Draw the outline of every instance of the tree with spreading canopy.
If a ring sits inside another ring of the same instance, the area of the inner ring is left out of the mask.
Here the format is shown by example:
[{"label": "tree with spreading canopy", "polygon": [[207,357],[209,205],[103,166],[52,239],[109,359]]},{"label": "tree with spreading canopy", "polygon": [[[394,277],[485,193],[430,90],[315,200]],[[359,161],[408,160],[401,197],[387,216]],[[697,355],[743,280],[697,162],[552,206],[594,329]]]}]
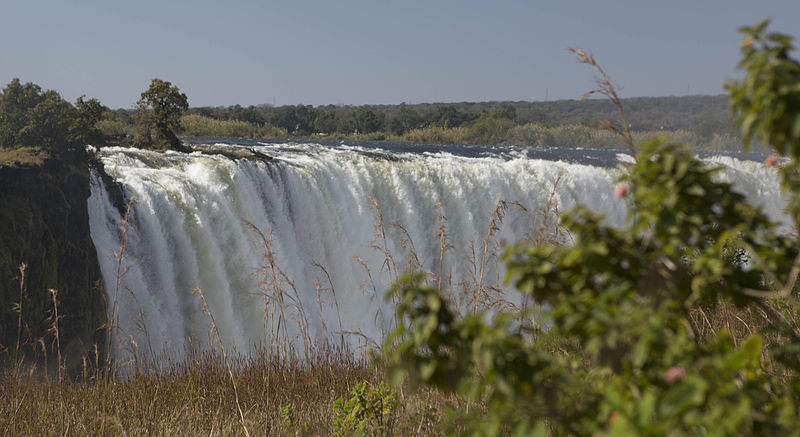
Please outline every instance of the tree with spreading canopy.
[{"label": "tree with spreading canopy", "polygon": [[140,130],[135,141],[136,145],[140,147],[170,148],[179,151],[191,151],[188,147],[183,145],[177,135],[181,130],[180,117],[188,108],[188,100],[186,95],[170,82],[154,78],[151,83],[149,88],[141,94],[141,98],[137,101]]}]

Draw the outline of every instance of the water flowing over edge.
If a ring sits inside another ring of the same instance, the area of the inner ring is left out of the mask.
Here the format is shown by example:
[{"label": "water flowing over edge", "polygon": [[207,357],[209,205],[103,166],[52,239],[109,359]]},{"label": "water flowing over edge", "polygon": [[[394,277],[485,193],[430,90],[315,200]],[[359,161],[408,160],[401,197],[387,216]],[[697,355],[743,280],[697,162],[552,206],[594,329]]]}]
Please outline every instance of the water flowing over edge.
[{"label": "water flowing over edge", "polygon": [[[392,304],[383,299],[392,280],[401,272],[413,266],[440,278],[461,311],[468,309],[484,287],[503,304],[518,304],[518,297],[503,282],[504,270],[494,255],[502,252],[501,244],[537,237],[545,223],[552,230],[555,208],[564,212],[579,204],[606,215],[607,225],[625,226],[625,204],[612,195],[621,170],[613,165],[598,166],[558,160],[538,159],[505,150],[466,154],[451,154],[446,147],[414,151],[340,145],[258,143],[247,148],[271,159],[232,159],[222,156],[105,148],[97,152],[108,174],[122,186],[125,197],[136,199],[128,231],[121,232],[122,212],[113,203],[100,177],[94,176],[89,204],[90,224],[110,305],[117,301],[119,310],[113,354],[138,360],[167,352],[171,360],[181,361],[192,347],[208,347],[210,321],[193,289],[201,289],[225,346],[244,353],[256,347],[291,345],[297,353],[322,338],[356,347],[378,343],[392,326]],[[723,168],[720,177],[787,227],[776,171],[755,162],[720,155],[706,160]],[[110,254],[119,252],[123,236],[125,240],[122,264]],[[627,162],[630,157],[623,154],[610,161]],[[236,148],[230,142],[217,147]]]}]

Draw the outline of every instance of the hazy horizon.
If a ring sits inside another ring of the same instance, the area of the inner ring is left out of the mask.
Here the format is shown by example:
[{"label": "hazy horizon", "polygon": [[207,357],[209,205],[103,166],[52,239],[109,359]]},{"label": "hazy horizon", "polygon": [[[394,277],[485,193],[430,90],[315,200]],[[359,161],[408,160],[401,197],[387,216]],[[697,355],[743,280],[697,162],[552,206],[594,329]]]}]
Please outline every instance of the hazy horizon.
[{"label": "hazy horizon", "polygon": [[[190,108],[226,108],[238,105],[242,107],[255,106],[274,107],[304,105],[305,106],[312,106],[316,108],[327,106],[344,107],[371,106],[379,107],[384,106],[398,106],[402,104],[412,105],[448,105],[471,104],[508,103],[552,103],[568,101],[578,101],[583,100],[580,95],[575,98],[540,100],[495,100],[473,101],[438,101],[410,103],[406,102],[392,103],[364,103],[358,104],[336,103],[332,103],[313,105],[287,103],[282,105],[273,106],[273,103],[262,103],[245,105],[234,103],[227,105],[194,105],[190,103]],[[658,96],[638,96],[622,97],[622,100],[671,98],[696,97],[728,97],[723,93],[715,94],[668,95]],[[607,101],[606,96],[594,96],[585,100],[600,101]],[[126,109],[129,110],[137,110],[136,106],[111,108],[109,109],[116,110]]]},{"label": "hazy horizon", "polygon": [[26,2],[13,0],[2,3],[3,16],[10,17],[0,29],[5,45],[0,55],[0,82],[3,86],[16,77],[59,92],[70,101],[84,94],[112,108],[131,108],[154,76],[172,82],[188,95],[190,106],[275,105],[378,105],[504,101],[549,101],[578,99],[592,86],[595,75],[587,66],[578,64],[566,48],[575,46],[593,54],[618,86],[622,98],[721,94],[724,80],[735,75],[740,50],[738,28],[772,16],[774,31],[800,37],[800,2],[785,0],[756,3],[740,1],[682,1],[647,4],[630,0],[599,4],[595,2],[446,1],[387,4],[364,1],[323,2],[319,1],[273,2],[238,1],[231,4],[204,1],[142,2],[115,4],[87,0],[77,6],[55,1]]}]

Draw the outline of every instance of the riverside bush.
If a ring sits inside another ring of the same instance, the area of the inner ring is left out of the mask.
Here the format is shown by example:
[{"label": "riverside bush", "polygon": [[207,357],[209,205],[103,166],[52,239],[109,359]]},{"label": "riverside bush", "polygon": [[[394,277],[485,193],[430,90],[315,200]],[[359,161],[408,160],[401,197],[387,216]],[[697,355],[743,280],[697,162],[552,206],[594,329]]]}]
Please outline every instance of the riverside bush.
[{"label": "riverside bush", "polygon": [[243,121],[233,120],[218,120],[200,115],[196,114],[189,114],[181,117],[180,121],[184,134],[190,136],[210,136],[231,137],[252,138],[256,137],[267,138],[287,137],[287,130],[269,125],[260,126]]},{"label": "riverside bush", "polygon": [[383,381],[376,385],[361,381],[352,389],[350,398],[346,400],[341,397],[334,401],[333,409],[337,414],[333,421],[333,428],[335,435],[345,436],[360,435],[388,435],[392,427],[393,411],[397,403],[395,391],[387,386]]},{"label": "riverside bush", "polygon": [[[415,385],[426,385],[462,395],[487,407],[483,418],[461,411],[453,412],[453,420],[471,433],[530,435],[800,435],[798,412],[800,349],[796,285],[800,264],[796,234],[784,234],[758,209],[715,177],[716,170],[695,159],[685,146],[660,138],[641,144],[635,163],[622,179],[615,194],[629,202],[629,227],[620,230],[604,225],[603,217],[580,207],[562,216],[562,224],[572,236],[572,245],[516,245],[507,251],[508,276],[525,298],[532,298],[546,310],[544,321],[527,308],[458,316],[442,292],[426,284],[422,275],[408,275],[395,283],[390,293],[397,305],[398,327],[384,345],[383,356],[393,383],[408,379]],[[792,52],[791,37],[766,32],[766,21],[743,30],[744,79],[730,85],[732,106],[746,139],[757,137],[789,158],[780,171],[789,196],[795,227],[800,221],[800,64],[788,56]],[[723,328],[705,334],[693,312],[731,306],[760,315],[763,322],[746,335]]]}]

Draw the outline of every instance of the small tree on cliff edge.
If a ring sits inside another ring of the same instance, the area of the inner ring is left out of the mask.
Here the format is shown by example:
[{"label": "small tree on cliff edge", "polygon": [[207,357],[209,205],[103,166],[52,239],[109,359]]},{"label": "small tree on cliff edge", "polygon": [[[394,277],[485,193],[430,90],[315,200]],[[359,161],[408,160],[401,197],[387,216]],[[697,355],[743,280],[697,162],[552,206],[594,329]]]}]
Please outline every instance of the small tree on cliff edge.
[{"label": "small tree on cliff edge", "polygon": [[139,115],[141,131],[137,137],[136,142],[138,146],[149,146],[166,147],[181,151],[190,151],[182,145],[176,134],[181,132],[180,117],[183,112],[188,109],[188,103],[187,96],[169,82],[154,78],[151,83],[149,88],[141,94],[141,98],[137,103],[139,110]]}]

